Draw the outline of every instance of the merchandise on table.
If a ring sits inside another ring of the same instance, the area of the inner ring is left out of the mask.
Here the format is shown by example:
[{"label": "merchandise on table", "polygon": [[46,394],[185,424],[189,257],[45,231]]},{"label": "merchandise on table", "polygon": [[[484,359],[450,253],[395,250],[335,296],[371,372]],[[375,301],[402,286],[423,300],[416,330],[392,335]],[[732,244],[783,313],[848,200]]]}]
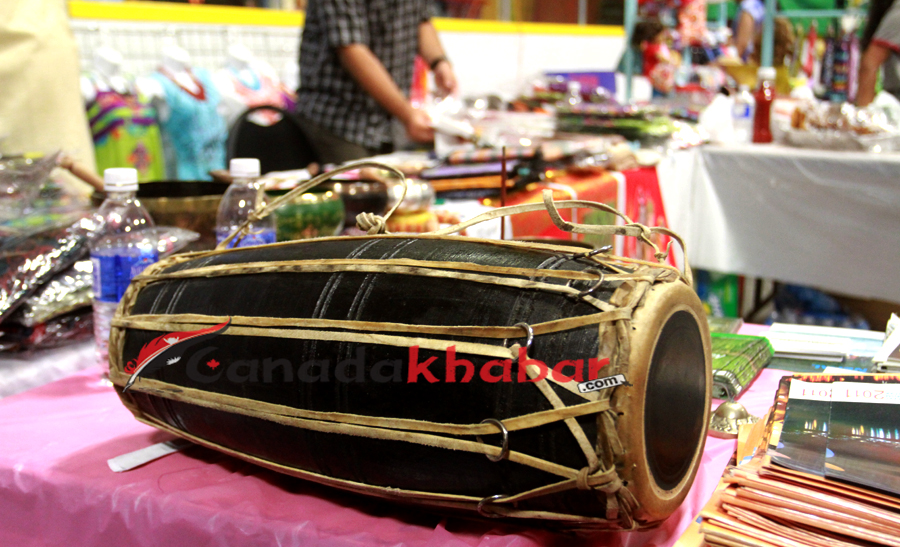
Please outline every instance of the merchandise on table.
[{"label": "merchandise on table", "polygon": [[80,225],[80,219],[85,215],[77,213],[68,216],[63,222],[31,232],[16,232],[0,237],[0,250],[3,256],[0,271],[0,322],[6,320],[25,299],[35,292],[46,282],[59,272],[69,267],[87,252],[87,235]]},{"label": "merchandise on table", "polygon": [[[143,205],[159,226],[161,241],[164,237],[173,227],[199,234],[198,240],[189,242],[185,250],[208,250],[215,247],[215,222],[219,204],[228,184],[216,181],[157,181],[139,184],[137,195]],[[92,199],[98,206],[104,196],[96,193]]]},{"label": "merchandise on table", "polygon": [[815,148],[833,150],[859,150],[877,152],[888,152],[900,149],[900,129],[890,111],[874,103],[864,108],[860,108],[848,103],[834,103],[807,101],[797,105],[792,114],[790,127],[783,130],[781,140],[786,144],[806,148]]},{"label": "merchandise on table", "polygon": [[93,291],[94,331],[98,362],[102,365],[107,364],[110,325],[118,304],[133,278],[159,259],[159,240],[153,220],[137,198],[138,183],[136,170],[129,168],[111,168],[104,172],[104,189],[106,196],[95,217],[99,223],[90,241],[90,254],[92,263]]},{"label": "merchandise on table", "polygon": [[[193,255],[190,260],[163,261],[150,270],[155,279],[137,281],[122,308],[123,327],[117,327],[110,375],[127,407],[141,420],[194,441],[283,472],[382,498],[510,518],[539,519],[564,527],[624,530],[657,525],[675,510],[689,490],[700,459],[709,409],[709,339],[700,303],[679,271],[557,246],[466,239],[446,230],[425,238],[394,236],[322,239]],[[595,232],[641,234],[641,228],[584,226]],[[558,370],[545,379],[536,360],[552,363]],[[449,358],[460,365],[449,373],[439,368]]]},{"label": "merchandise on table", "polygon": [[[322,192],[307,192],[295,198],[275,211],[277,240],[282,241],[320,237],[328,237],[338,235],[344,227],[345,215],[344,205],[339,194],[331,190]],[[285,193],[285,191],[269,191],[270,195],[275,198]]]},{"label": "merchandise on table", "polygon": [[708,316],[707,319],[711,333],[716,333],[737,334],[738,332],[744,324],[743,318],[718,317],[712,316]]},{"label": "merchandise on table", "polygon": [[734,334],[712,333],[711,337],[713,365],[713,397],[723,399],[735,399],[756,377],[760,371],[768,365],[772,358],[773,352],[771,345],[765,337]]},{"label": "merchandise on table", "polygon": [[[900,433],[897,429],[900,391],[896,390],[900,380],[897,375],[854,376],[796,375],[782,379],[761,450],[749,462],[727,469],[723,477],[724,486],[701,513],[701,530],[708,545],[745,544],[745,538],[753,538],[753,545],[840,545],[844,546],[895,545],[900,534],[900,467],[896,455],[900,449]],[[880,394],[881,401],[875,400],[875,393]]]},{"label": "merchandise on table", "polygon": [[253,221],[244,226],[250,219],[252,214],[266,205],[268,198],[260,180],[260,161],[253,158],[235,158],[230,161],[230,173],[232,181],[221,200],[216,217],[216,238],[218,246],[224,244],[229,248],[268,244],[276,242],[276,218],[272,216]]},{"label": "merchandise on table", "polygon": [[90,260],[81,260],[55,276],[34,294],[26,299],[10,319],[27,327],[32,327],[79,308],[91,305],[93,295],[92,286],[92,264]]},{"label": "merchandise on table", "polygon": [[772,106],[775,96],[775,84],[776,72],[774,67],[760,67],[758,74],[759,83],[754,95],[755,108],[754,109],[752,143],[769,143],[773,141],[773,137],[771,125],[772,115]]},{"label": "merchandise on table", "polygon": [[82,307],[78,309],[29,327],[14,323],[4,323],[0,328],[0,351],[4,352],[25,351],[30,351],[55,348],[64,345],[89,340],[93,334],[93,314],[90,307]]},{"label": "merchandise on table", "polygon": [[22,156],[4,156],[0,153],[0,222],[15,222],[31,212],[35,206],[43,186],[54,167],[56,167],[59,153],[36,159]]},{"label": "merchandise on table", "polygon": [[439,228],[439,219],[435,212],[426,210],[427,211],[397,213],[393,214],[387,222],[387,228],[390,233],[405,234],[425,233],[434,231]]},{"label": "merchandise on table", "polygon": [[[619,199],[619,179],[608,172],[601,170],[588,170],[583,172],[558,174],[543,182],[529,184],[520,191],[508,194],[506,205],[516,205],[540,203],[543,199],[543,192],[551,189],[555,200],[585,200],[602,203],[615,208],[622,209]],[[551,238],[563,240],[584,241],[598,248],[608,245],[616,245],[616,238],[610,234],[570,233],[559,228],[543,209],[515,215],[509,218],[513,233],[506,235],[513,238]],[[617,217],[609,211],[583,208],[560,211],[563,219],[581,224],[606,225],[615,223]],[[484,204],[496,207],[500,205],[498,197],[492,197],[484,200]],[[619,254],[620,249],[614,249]]]}]

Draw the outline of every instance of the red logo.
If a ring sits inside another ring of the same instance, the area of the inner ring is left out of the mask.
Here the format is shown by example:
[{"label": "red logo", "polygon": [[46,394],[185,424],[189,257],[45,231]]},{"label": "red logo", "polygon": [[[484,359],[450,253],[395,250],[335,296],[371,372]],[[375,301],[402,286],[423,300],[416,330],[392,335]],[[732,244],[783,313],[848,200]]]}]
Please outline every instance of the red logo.
[{"label": "red logo", "polygon": [[125,372],[132,375],[123,389],[123,393],[128,390],[141,375],[149,373],[168,365],[179,362],[187,349],[223,333],[230,326],[231,318],[224,323],[200,330],[169,333],[156,338],[144,345],[140,351],[137,359],[131,360],[123,367]]}]

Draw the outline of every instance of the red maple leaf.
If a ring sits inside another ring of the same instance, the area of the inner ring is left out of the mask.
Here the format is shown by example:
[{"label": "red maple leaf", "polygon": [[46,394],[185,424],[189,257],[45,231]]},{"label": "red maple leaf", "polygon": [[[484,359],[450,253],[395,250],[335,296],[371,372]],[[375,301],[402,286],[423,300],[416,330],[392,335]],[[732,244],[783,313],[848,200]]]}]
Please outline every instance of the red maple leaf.
[{"label": "red maple leaf", "polygon": [[220,364],[217,360],[213,359],[209,361],[208,360],[207,365],[212,369],[213,369],[217,368]]}]

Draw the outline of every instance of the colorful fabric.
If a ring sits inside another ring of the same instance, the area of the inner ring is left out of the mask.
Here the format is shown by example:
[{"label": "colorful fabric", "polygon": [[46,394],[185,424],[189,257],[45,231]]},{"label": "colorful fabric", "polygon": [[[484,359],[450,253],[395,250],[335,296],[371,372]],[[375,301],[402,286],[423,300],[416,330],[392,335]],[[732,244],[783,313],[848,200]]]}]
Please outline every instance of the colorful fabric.
[{"label": "colorful fabric", "polygon": [[679,31],[683,43],[690,45],[700,45],[704,43],[707,31],[706,21],[707,15],[707,0],[690,0],[688,1],[683,1],[680,9],[678,13]]},{"label": "colorful fabric", "polygon": [[649,77],[655,68],[660,62],[667,61],[670,57],[669,51],[666,44],[653,42],[649,42],[643,49],[643,75]]},{"label": "colorful fabric", "polygon": [[[516,205],[528,203],[541,203],[543,199],[542,192],[546,189],[553,190],[553,200],[586,200],[604,203],[613,207],[618,207],[619,180],[607,171],[590,171],[581,173],[566,173],[553,177],[551,181],[531,184],[521,191],[511,193],[506,200],[506,205]],[[614,243],[613,236],[588,234],[575,234],[564,231],[555,226],[546,211],[541,210],[515,215],[510,218],[513,239],[547,239],[584,241],[592,244],[596,247]],[[564,220],[585,224],[615,224],[615,218],[611,213],[585,208],[560,210],[560,214]],[[484,205],[496,207],[500,205],[498,197],[484,200]]]},{"label": "colorful fabric", "polygon": [[674,86],[675,72],[675,67],[671,62],[671,54],[667,45],[663,43],[657,43],[653,42],[647,44],[643,52],[643,72],[644,76],[650,79],[653,89],[666,93],[670,92]]},{"label": "colorful fabric", "polygon": [[[502,150],[493,148],[480,148],[482,149],[462,150],[458,150],[451,152],[447,158],[447,162],[452,165],[496,162],[502,160]],[[528,159],[534,157],[537,150],[536,146],[515,146],[506,148],[506,159]]]},{"label": "colorful fabric", "polygon": [[155,73],[151,76],[162,86],[169,111],[169,115],[166,120],[161,122],[164,137],[171,143],[176,163],[175,175],[180,180],[212,180],[209,171],[226,168],[226,155],[225,144],[227,136],[227,128],[224,120],[217,111],[221,96],[213,84],[208,72],[203,69],[193,69],[192,74],[199,88],[199,93],[192,93],[178,84],[169,75],[159,72]]},{"label": "colorful fabric", "polygon": [[[247,109],[259,106],[274,106],[286,110],[294,105],[289,98],[280,84],[267,76],[258,73],[252,70],[243,70],[239,71],[229,67],[228,73],[233,86],[234,94]],[[273,125],[282,119],[280,115],[270,111],[262,111],[253,114],[253,121],[259,125],[268,126]],[[246,77],[251,75],[252,81]]]},{"label": "colorful fabric", "polygon": [[160,130],[156,120],[156,112],[154,108],[140,101],[137,96],[129,94],[124,95],[114,91],[97,91],[96,97],[86,108],[94,144],[97,167],[100,172],[108,168],[123,167],[134,167],[138,172],[138,178],[141,182],[165,179],[165,165]]}]

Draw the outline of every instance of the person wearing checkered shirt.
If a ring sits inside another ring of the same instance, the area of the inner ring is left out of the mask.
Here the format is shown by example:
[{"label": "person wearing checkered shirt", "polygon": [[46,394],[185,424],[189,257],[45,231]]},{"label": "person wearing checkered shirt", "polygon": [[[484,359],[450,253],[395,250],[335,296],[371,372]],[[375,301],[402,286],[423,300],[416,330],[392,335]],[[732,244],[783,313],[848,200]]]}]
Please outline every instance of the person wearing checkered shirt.
[{"label": "person wearing checkered shirt", "polygon": [[390,151],[393,146],[391,119],[396,118],[402,123],[410,140],[417,142],[431,142],[434,136],[427,113],[413,107],[407,97],[412,82],[414,58],[418,53],[427,62],[434,74],[436,84],[442,93],[455,93],[457,84],[453,68],[447,59],[431,21],[431,0],[310,0],[307,8],[300,55],[301,82],[297,109],[306,133],[322,163],[339,163]]}]

